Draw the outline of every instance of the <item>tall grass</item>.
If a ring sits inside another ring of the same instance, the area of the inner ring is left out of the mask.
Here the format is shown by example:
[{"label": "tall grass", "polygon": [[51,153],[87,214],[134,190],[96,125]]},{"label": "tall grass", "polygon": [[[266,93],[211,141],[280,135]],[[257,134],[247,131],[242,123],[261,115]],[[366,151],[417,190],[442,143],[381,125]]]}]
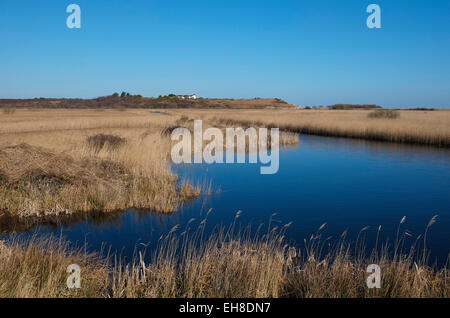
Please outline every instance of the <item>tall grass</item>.
[{"label": "tall grass", "polygon": [[155,118],[147,114],[143,117],[142,112],[127,111],[124,115],[118,111],[105,110],[102,114],[88,110],[80,111],[59,110],[45,111],[37,113],[19,110],[13,117],[0,119],[0,214],[16,215],[22,218],[50,218],[60,215],[69,215],[81,212],[99,211],[106,213],[133,207],[144,208],[164,213],[171,213],[177,210],[180,204],[199,194],[200,189],[185,183],[180,188],[177,176],[173,175],[168,166],[169,142],[160,136],[160,131],[175,119],[168,116]]},{"label": "tall grass", "polygon": [[283,131],[288,132],[335,137],[342,137],[391,142],[429,145],[441,147],[450,147],[450,111],[446,110],[430,111],[412,111],[404,110],[388,112],[389,116],[396,114],[400,115],[394,120],[384,117],[375,119],[367,117],[371,111],[359,110],[320,110],[290,109],[288,110],[241,110],[237,111],[223,110],[177,110],[181,115],[188,114],[191,118],[200,119],[217,124],[248,127],[260,126],[278,128]]},{"label": "tall grass", "polygon": [[[89,254],[81,249],[71,250],[65,241],[54,237],[42,238],[35,237],[30,240],[24,241],[18,238],[5,242],[0,241],[0,298],[59,297],[99,297],[107,295],[108,273],[108,262],[93,254]],[[82,269],[82,290],[69,290],[66,284],[67,276],[67,267],[72,264],[78,264]]]},{"label": "tall grass", "polygon": [[[236,222],[227,228],[218,228],[207,236],[205,230],[206,219],[196,228],[190,229],[191,222],[184,230],[176,226],[161,239],[148,261],[144,252],[137,251],[132,262],[124,263],[117,257],[110,256],[105,259],[88,253],[81,249],[72,251],[63,240],[52,238],[47,240],[35,238],[28,242],[16,240],[0,243],[0,297],[116,297],[120,298],[157,297],[232,297],[286,297],[307,298],[330,297],[336,298],[371,297],[450,297],[448,265],[441,269],[428,266],[417,243],[408,250],[397,249],[396,254],[386,242],[366,255],[362,241],[348,243],[345,232],[325,253],[325,247],[331,243],[322,237],[323,226],[307,240],[302,248],[295,248],[286,244],[284,237],[289,224],[279,227],[260,227],[254,231],[237,227]],[[72,263],[80,265],[82,270],[82,287],[78,290],[67,290],[65,269]],[[368,289],[366,267],[370,264],[378,264],[381,268],[381,289]],[[403,246],[404,233],[401,233],[393,246]]]}]

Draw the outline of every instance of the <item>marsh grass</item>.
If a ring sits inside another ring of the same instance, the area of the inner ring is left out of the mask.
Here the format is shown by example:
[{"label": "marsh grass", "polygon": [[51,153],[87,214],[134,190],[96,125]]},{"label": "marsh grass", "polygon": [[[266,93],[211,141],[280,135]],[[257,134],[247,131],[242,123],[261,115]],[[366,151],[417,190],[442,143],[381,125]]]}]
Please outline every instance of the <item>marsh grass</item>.
[{"label": "marsh grass", "polygon": [[[261,122],[252,122],[253,125],[250,125],[250,122],[246,122],[244,126],[239,126],[236,122],[227,120],[222,120],[215,118],[212,119],[202,123],[203,132],[209,128],[217,128],[221,130],[224,137],[224,143],[228,142],[225,139],[227,134],[226,131],[227,128],[235,128],[233,129],[241,128],[245,130],[249,128],[255,128],[258,136],[259,128],[266,128]],[[183,115],[175,121],[175,125],[164,127],[161,132],[161,137],[170,137],[173,131],[178,128],[184,128],[188,129],[192,137],[194,130],[194,119]],[[299,142],[299,135],[295,133],[280,131],[278,145],[283,147],[296,146]],[[267,145],[269,150],[273,147],[270,130],[268,131]],[[245,136],[245,152],[249,152],[250,150],[249,136]],[[203,140],[203,149],[210,141]],[[235,151],[238,152],[237,142],[235,142]],[[193,137],[192,138],[192,144],[193,142]],[[257,147],[259,150],[259,145]]]},{"label": "marsh grass", "polygon": [[[35,237],[29,240],[14,238],[7,242],[0,241],[0,298],[73,297],[98,297],[106,294],[106,288],[108,281],[108,265],[106,261],[93,254],[89,254],[82,249],[71,250],[67,242],[54,237],[40,238]],[[66,285],[68,275],[66,271],[69,264],[78,264],[82,269],[82,290],[69,290]]]},{"label": "marsh grass", "polygon": [[[219,227],[206,235],[206,219],[202,220],[197,227],[193,225],[196,220],[192,219],[184,230],[176,226],[159,240],[155,249],[147,258],[144,251],[136,249],[134,260],[127,264],[117,256],[110,255],[105,258],[87,253],[85,249],[71,250],[64,240],[54,238],[42,239],[34,238],[29,241],[12,240],[0,243],[0,296],[9,297],[113,297],[123,298],[156,297],[230,298],[249,297],[265,298],[273,297],[317,298],[321,297],[342,298],[367,297],[450,297],[448,263],[444,268],[429,267],[423,257],[419,241],[426,244],[421,235],[406,253],[401,249],[394,250],[388,243],[379,243],[378,248],[366,254],[361,234],[354,243],[347,242],[345,231],[333,244],[323,236],[324,225],[298,249],[285,243],[285,231],[291,225],[274,226],[269,222],[268,226],[261,225],[256,229],[238,227],[236,222],[242,212],[238,212],[233,223],[227,228]],[[65,286],[66,266],[75,263],[82,267],[82,289],[70,292]],[[378,264],[381,268],[381,289],[368,290],[366,283],[367,275],[366,269],[369,264]],[[394,242],[394,246],[403,246],[406,235],[399,224],[399,238]]]},{"label": "marsh grass", "polygon": [[67,155],[53,153],[46,149],[22,144],[17,146],[7,147],[0,150],[0,170],[3,176],[0,185],[0,212],[20,217],[43,216],[51,214],[71,214],[76,212],[97,211],[110,211],[115,210],[119,207],[125,207],[130,191],[135,190],[129,187],[134,183],[132,173],[122,165],[109,160],[96,158],[77,160]]},{"label": "marsh grass", "polygon": [[182,203],[199,194],[200,189],[185,183],[183,187],[179,187],[180,180],[172,174],[168,166],[169,143],[160,136],[160,130],[174,120],[168,116],[159,118],[143,117],[141,112],[136,113],[129,111],[124,115],[118,111],[106,110],[101,114],[88,110],[69,111],[65,110],[42,111],[37,113],[21,110],[12,117],[0,119],[0,217],[38,218],[47,219],[57,216],[64,216],[88,212],[113,212],[128,208],[147,209],[163,213],[174,213]]},{"label": "marsh grass", "polygon": [[237,111],[219,110],[210,111],[204,110],[178,110],[182,116],[188,113],[191,117],[208,121],[216,125],[220,124],[232,127],[258,127],[277,128],[281,131],[295,133],[334,137],[341,137],[389,142],[428,145],[442,147],[450,147],[450,111],[446,110],[426,111],[418,111],[400,110],[391,112],[387,110],[388,116],[400,115],[394,120],[384,117],[375,119],[367,117],[371,111],[361,110],[317,110],[295,109],[281,110],[241,110]]},{"label": "marsh grass", "polygon": [[[374,251],[364,251],[364,228],[355,243],[347,241],[345,232],[333,245],[322,236],[323,226],[300,249],[287,245],[284,239],[284,231],[289,226],[261,228],[255,232],[236,229],[235,223],[229,228],[220,228],[208,236],[205,231],[206,220],[201,221],[197,229],[186,228],[182,231],[177,227],[159,241],[158,246],[147,263],[144,252],[138,253],[132,263],[126,263],[119,257],[102,257],[87,253],[85,249],[71,249],[64,240],[55,238],[34,238],[26,241],[15,239],[0,242],[0,297],[450,297],[448,267],[438,268],[428,265],[427,233],[437,219],[433,218],[427,226],[423,235],[416,238],[411,247],[404,251],[405,238],[411,235],[402,229],[403,219],[399,225],[396,239],[393,245],[376,241]],[[449,111],[405,112],[395,121],[387,119],[371,120],[364,111],[326,111],[270,110],[233,112],[177,110],[177,116],[149,116],[147,110],[129,110],[125,113],[115,110],[106,110],[100,113],[88,110],[58,110],[34,112],[19,110],[12,116],[0,116],[0,211],[20,215],[24,218],[80,211],[114,211],[131,207],[140,207],[170,214],[185,200],[198,194],[199,189],[173,175],[168,168],[168,155],[171,145],[161,133],[166,127],[177,126],[176,119],[189,113],[189,118],[226,120],[228,125],[278,127],[286,132],[315,134],[450,146]],[[100,134],[116,136],[126,139],[127,143],[113,149],[104,146],[96,153],[88,144],[85,137]],[[368,290],[365,283],[367,264],[380,264],[382,271],[382,289]],[[82,288],[76,292],[66,289],[67,266],[74,263],[82,267]]]}]

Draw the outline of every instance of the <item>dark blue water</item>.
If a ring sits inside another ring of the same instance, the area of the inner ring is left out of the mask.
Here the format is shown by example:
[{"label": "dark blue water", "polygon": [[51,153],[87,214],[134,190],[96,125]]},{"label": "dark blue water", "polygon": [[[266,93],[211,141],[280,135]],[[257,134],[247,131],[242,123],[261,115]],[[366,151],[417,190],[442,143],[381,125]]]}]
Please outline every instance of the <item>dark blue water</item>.
[{"label": "dark blue water", "polygon": [[401,234],[406,230],[413,235],[406,238],[407,244],[415,241],[416,237],[424,232],[428,222],[434,215],[438,215],[437,221],[430,229],[427,246],[431,251],[431,261],[445,262],[449,252],[450,230],[450,150],[336,138],[301,136],[300,146],[280,150],[280,171],[275,175],[260,175],[258,165],[243,164],[174,166],[173,170],[184,178],[200,183],[211,181],[213,189],[212,195],[204,195],[184,206],[176,213],[170,216],[146,212],[127,211],[110,220],[101,222],[89,220],[69,225],[53,227],[45,226],[35,229],[29,233],[63,235],[74,244],[82,245],[86,242],[91,250],[99,250],[103,247],[108,247],[126,257],[131,257],[137,246],[155,246],[160,236],[167,233],[177,224],[183,230],[190,218],[195,218],[194,226],[204,219],[207,212],[212,208],[207,223],[209,230],[218,224],[227,225],[233,222],[237,211],[241,210],[242,214],[238,220],[242,227],[251,224],[255,227],[262,223],[267,224],[272,214],[276,213],[273,225],[281,225],[292,222],[287,232],[287,240],[293,244],[301,244],[324,223],[323,236],[338,239],[342,232],[348,229],[348,238],[354,241],[362,227],[369,227],[364,233],[368,249],[373,246],[378,227],[382,225],[381,238],[395,239],[399,222],[406,215],[406,221],[401,228]]}]

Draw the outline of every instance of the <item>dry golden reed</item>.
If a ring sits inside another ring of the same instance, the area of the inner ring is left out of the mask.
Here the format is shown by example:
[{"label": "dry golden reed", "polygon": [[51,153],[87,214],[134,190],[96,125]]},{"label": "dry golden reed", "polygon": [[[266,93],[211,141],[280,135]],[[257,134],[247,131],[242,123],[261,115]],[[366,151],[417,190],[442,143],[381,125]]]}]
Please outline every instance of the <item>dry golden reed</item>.
[{"label": "dry golden reed", "polygon": [[227,125],[248,127],[260,126],[278,128],[282,131],[315,135],[366,139],[380,141],[429,145],[443,147],[450,147],[450,110],[422,111],[403,110],[388,112],[399,115],[395,120],[385,117],[373,119],[368,117],[371,111],[367,110],[317,110],[293,109],[263,110],[177,110],[177,113],[188,114],[192,118],[215,122]]},{"label": "dry golden reed", "polygon": [[105,111],[100,113],[93,110],[58,110],[34,112],[22,110],[0,120],[0,213],[14,215],[21,217],[45,217],[95,211],[107,213],[128,208],[144,208],[160,212],[169,213],[176,211],[180,204],[199,194],[199,189],[179,180],[171,172],[168,166],[170,143],[159,134],[161,130],[177,119],[167,116],[153,116],[149,113],[127,111],[125,115],[117,111]]},{"label": "dry golden reed", "polygon": [[[130,263],[124,263],[115,256],[101,257],[87,253],[82,249],[72,250],[62,239],[48,238],[34,238],[28,241],[13,239],[8,242],[0,242],[0,297],[58,297],[173,298],[177,297],[210,298],[236,298],[245,297],[268,298],[287,297],[302,298],[409,297],[414,298],[431,297],[450,298],[450,290],[448,266],[438,269],[427,265],[417,244],[406,253],[398,249],[395,257],[386,243],[366,255],[358,242],[351,244],[346,242],[345,234],[324,254],[324,245],[330,243],[322,238],[323,226],[299,249],[285,245],[284,232],[289,224],[277,229],[270,227],[265,233],[260,230],[252,234],[249,229],[240,229],[234,224],[227,228],[219,228],[203,240],[205,219],[196,230],[180,229],[177,225],[163,238],[149,258],[145,257],[145,252],[137,250],[134,260]],[[82,271],[81,290],[69,290],[66,286],[67,275],[65,271],[68,264],[80,264]],[[368,276],[366,269],[369,264],[378,264],[381,268],[381,289],[368,289],[366,282]],[[394,245],[402,245],[404,237],[403,233]]]}]

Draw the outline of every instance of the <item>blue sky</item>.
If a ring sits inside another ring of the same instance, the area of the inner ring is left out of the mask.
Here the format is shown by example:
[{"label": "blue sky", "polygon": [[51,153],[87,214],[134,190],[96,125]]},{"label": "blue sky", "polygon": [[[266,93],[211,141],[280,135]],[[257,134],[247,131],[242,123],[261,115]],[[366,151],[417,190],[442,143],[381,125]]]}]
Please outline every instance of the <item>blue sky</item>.
[{"label": "blue sky", "polygon": [[[327,105],[337,103],[374,103],[389,107],[435,107],[450,106],[450,0],[370,0],[327,0],[304,1],[298,0],[119,0],[115,1],[89,0],[39,0],[0,0],[0,98],[69,97],[95,97],[123,91],[150,96],[172,93],[195,93],[205,97],[251,98],[256,97],[278,97],[299,105]],[[82,12],[82,29],[68,29],[66,7],[72,3],[80,5]],[[366,8],[372,2],[381,6],[382,29],[368,29]]]}]

